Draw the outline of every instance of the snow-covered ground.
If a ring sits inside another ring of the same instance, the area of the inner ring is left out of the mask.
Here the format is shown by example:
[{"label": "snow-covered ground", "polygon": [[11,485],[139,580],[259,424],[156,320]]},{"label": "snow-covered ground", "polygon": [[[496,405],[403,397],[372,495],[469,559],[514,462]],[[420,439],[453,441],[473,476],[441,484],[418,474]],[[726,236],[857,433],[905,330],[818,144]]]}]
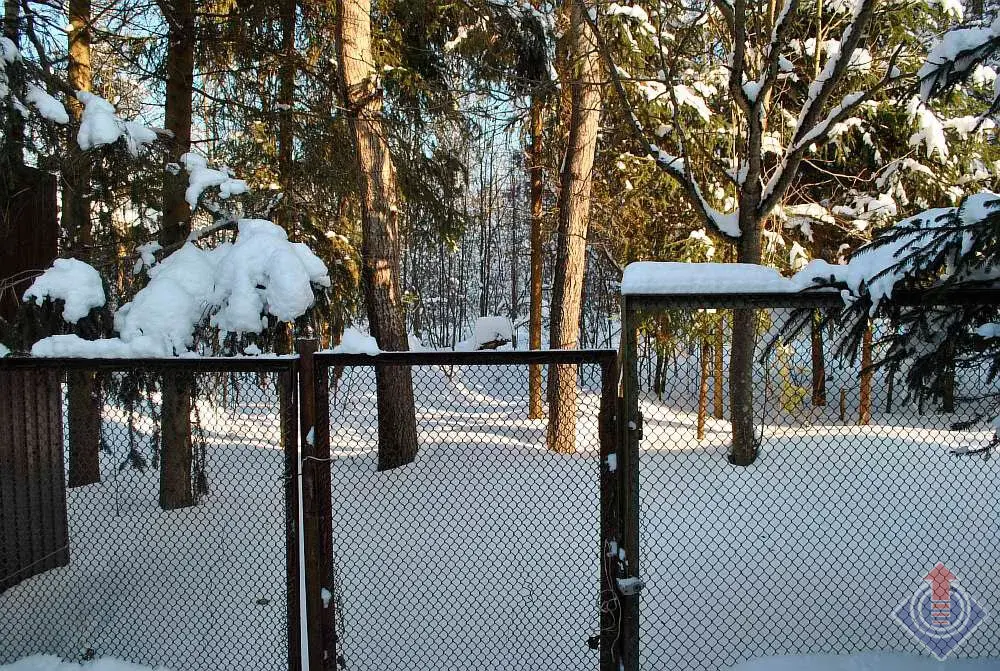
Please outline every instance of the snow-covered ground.
[{"label": "snow-covered ground", "polygon": [[153,668],[142,666],[112,658],[102,658],[80,663],[63,661],[60,657],[53,655],[33,655],[19,660],[8,665],[0,665],[0,671],[169,671],[162,667]]},{"label": "snow-covered ground", "polygon": [[343,652],[349,669],[591,669],[596,665],[596,652],[587,648],[587,638],[598,633],[598,486],[597,387],[594,366],[586,366],[576,455],[553,454],[545,451],[545,420],[526,420],[527,368],[489,366],[450,369],[423,366],[413,371],[422,446],[416,464],[383,474],[375,473],[377,437],[372,369],[361,368],[344,373],[331,409],[334,425],[353,424],[357,430],[332,432],[334,501],[336,555],[338,560]]},{"label": "snow-covered ground", "polygon": [[[919,653],[919,648],[891,619],[891,609],[915,590],[933,563],[943,560],[988,613],[1000,612],[1000,573],[996,569],[1000,511],[997,460],[952,456],[947,448],[988,436],[985,420],[966,433],[943,430],[949,418],[876,414],[871,428],[839,422],[833,386],[828,414],[768,412],[761,458],[750,468],[732,468],[724,460],[728,424],[710,419],[705,442],[694,441],[695,413],[687,390],[693,359],[674,370],[674,398],[644,400],[645,432],[641,468],[643,668],[721,669],[756,656],[886,649]],[[595,669],[597,658],[586,639],[598,633],[597,377],[591,369],[582,384],[577,455],[547,453],[544,420],[526,420],[526,368],[423,368],[413,373],[422,441],[417,463],[391,472],[375,473],[374,374],[367,368],[348,369],[331,389],[336,575],[333,599],[340,611],[342,653],[349,669]],[[282,465],[273,393],[255,407],[246,381],[243,397],[224,408],[201,407],[209,433],[209,496],[195,509],[163,514],[156,505],[156,472],[117,471],[129,446],[120,432],[127,418],[117,409],[105,429],[114,454],[105,456],[105,482],[70,492],[73,563],[0,594],[0,664],[34,652],[50,652],[77,659],[87,649],[136,662],[184,669],[281,669],[284,661],[284,575]],[[959,649],[959,654],[1000,657],[1000,628],[991,618]],[[137,427],[146,438],[153,424],[144,418]]]},{"label": "snow-covered ground", "polygon": [[852,655],[835,656],[807,655],[797,655],[763,658],[743,663],[735,667],[732,671],[994,671],[1000,667],[1000,661],[993,659],[950,659],[943,662],[931,658],[887,652],[871,652]]},{"label": "snow-covered ground", "polygon": [[[259,668],[278,669],[285,658],[285,573],[283,465],[274,388],[258,389],[257,376],[243,375],[243,397],[228,396],[228,409],[199,404],[209,446],[206,467],[210,492],[197,507],[167,512],[158,507],[158,470],[150,466],[143,472],[123,465],[130,449],[126,411],[108,406],[102,434],[111,451],[102,453],[102,483],[68,490],[71,565],[40,575],[0,594],[0,664],[28,654],[49,653],[80,661],[88,651],[150,665],[162,664],[174,671]],[[151,465],[153,455],[146,445],[155,422],[137,413],[136,446]]]}]

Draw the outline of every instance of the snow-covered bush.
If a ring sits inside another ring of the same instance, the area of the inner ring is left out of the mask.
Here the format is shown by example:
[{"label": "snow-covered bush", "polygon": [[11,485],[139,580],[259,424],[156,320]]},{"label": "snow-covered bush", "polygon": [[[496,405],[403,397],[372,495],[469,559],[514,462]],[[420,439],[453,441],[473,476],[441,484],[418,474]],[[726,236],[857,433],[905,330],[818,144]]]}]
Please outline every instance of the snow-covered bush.
[{"label": "snow-covered bush", "polygon": [[[305,315],[315,302],[314,289],[330,286],[325,265],[303,244],[289,242],[283,229],[266,220],[239,219],[236,242],[225,242],[204,249],[190,241],[148,270],[149,282],[131,301],[121,306],[114,315],[115,339],[86,340],[75,335],[56,335],[38,341],[31,349],[33,355],[81,357],[166,357],[191,353],[214,353],[227,334],[259,334],[268,327],[270,317],[286,323]],[[79,260],[61,259],[32,285],[24,298],[67,298],[67,320],[97,297],[87,293],[88,302],[75,295],[67,268],[91,278],[97,272]],[[199,330],[212,329],[220,337],[198,341]]]}]

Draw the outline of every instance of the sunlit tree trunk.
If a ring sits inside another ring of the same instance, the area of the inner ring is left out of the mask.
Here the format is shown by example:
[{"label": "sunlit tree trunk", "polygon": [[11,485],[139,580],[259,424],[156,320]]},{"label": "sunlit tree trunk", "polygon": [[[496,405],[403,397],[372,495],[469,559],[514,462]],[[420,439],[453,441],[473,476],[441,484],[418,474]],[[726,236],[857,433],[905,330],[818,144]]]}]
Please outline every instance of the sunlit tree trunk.
[{"label": "sunlit tree trunk", "polygon": [[[572,72],[570,125],[559,199],[559,225],[550,332],[552,348],[575,348],[578,344],[586,242],[591,200],[592,174],[601,112],[600,65],[592,31],[582,14],[590,8],[583,0],[573,0],[569,6],[571,39],[570,67]],[[577,368],[571,365],[550,366],[548,444],[549,449],[560,452],[575,451]]]},{"label": "sunlit tree trunk", "polygon": [[[101,397],[95,374],[87,371],[75,371],[68,374],[67,385],[68,444],[69,452],[67,482],[70,488],[100,482],[100,463]],[[65,239],[64,250],[67,255],[90,262],[93,243],[90,190],[91,173],[89,160],[76,141],[75,134],[82,116],[83,106],[74,98],[69,98],[67,108],[74,122],[69,130],[62,170],[62,195],[61,224]],[[67,75],[69,86],[75,90],[90,91],[92,86],[90,38],[91,0],[69,0],[69,19]]]},{"label": "sunlit tree trunk", "polygon": [[823,335],[822,328],[822,315],[818,309],[813,314],[810,327],[811,341],[812,381],[812,405],[818,407],[826,405],[826,378]]},{"label": "sunlit tree trunk", "polygon": [[714,358],[713,365],[714,387],[713,392],[714,400],[713,416],[720,420],[724,418],[724,393],[723,389],[724,381],[724,369],[723,356],[725,332],[725,321],[722,313],[720,311],[715,331]]},{"label": "sunlit tree trunk", "polygon": [[869,323],[865,329],[862,341],[862,349],[860,381],[859,408],[858,425],[869,425],[871,418],[871,395],[872,373],[871,369],[872,361],[872,335],[871,326]]},{"label": "sunlit tree trunk", "polygon": [[[377,87],[376,72],[371,42],[371,0],[338,0],[337,46],[343,98],[352,133],[361,198],[363,239],[362,246],[362,271],[370,330],[382,350],[405,351],[408,347],[399,281],[400,257],[397,184],[382,119],[382,91]],[[417,436],[411,374],[409,367],[381,367],[376,371],[379,420],[379,470],[391,469],[412,462],[417,453]]]},{"label": "sunlit tree trunk", "polygon": [[712,349],[709,341],[706,337],[700,344],[700,362],[698,403],[697,422],[697,439],[700,441],[705,439],[705,428],[708,412],[709,363],[712,356]]},{"label": "sunlit tree trunk", "polygon": [[[535,350],[541,349],[542,340],[543,238],[542,232],[543,196],[543,103],[539,96],[533,96],[531,101],[530,118],[530,136],[531,140],[529,156],[530,200],[530,295],[529,318],[529,348]],[[544,410],[542,396],[542,366],[533,364],[529,370],[529,418],[536,419],[544,417]]]}]

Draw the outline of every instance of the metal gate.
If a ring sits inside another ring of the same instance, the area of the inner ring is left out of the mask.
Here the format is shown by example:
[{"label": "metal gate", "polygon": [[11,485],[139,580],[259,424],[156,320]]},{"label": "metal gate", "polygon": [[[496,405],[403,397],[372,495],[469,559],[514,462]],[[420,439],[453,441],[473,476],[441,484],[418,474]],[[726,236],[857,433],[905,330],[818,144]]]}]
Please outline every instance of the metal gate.
[{"label": "metal gate", "polygon": [[[297,452],[298,425],[294,420],[297,359],[40,359],[8,357],[0,359],[0,566],[0,666],[40,651],[77,662],[105,656],[179,670],[246,669],[297,671],[300,667]],[[82,371],[99,379],[99,445],[73,439],[68,380]],[[77,453],[93,449],[98,471],[91,483],[65,487]],[[183,398],[182,431],[166,423],[165,387],[184,388]],[[172,441],[165,440],[166,429],[174,431]],[[180,462],[183,468],[170,470],[167,465]]]},{"label": "metal gate", "polygon": [[[302,385],[314,385],[315,409],[303,398],[303,472],[307,594],[311,668],[395,669],[582,669],[612,666],[621,646],[620,595],[608,575],[619,575],[617,484],[617,368],[615,351],[555,351],[547,352],[407,352],[364,355],[324,353],[302,357]],[[379,377],[394,372],[408,372],[412,381],[418,449],[412,464],[379,471],[379,456],[394,431],[405,432],[406,426],[379,426]],[[559,431],[544,418],[529,418],[529,367],[557,369],[577,382],[561,387]]]}]

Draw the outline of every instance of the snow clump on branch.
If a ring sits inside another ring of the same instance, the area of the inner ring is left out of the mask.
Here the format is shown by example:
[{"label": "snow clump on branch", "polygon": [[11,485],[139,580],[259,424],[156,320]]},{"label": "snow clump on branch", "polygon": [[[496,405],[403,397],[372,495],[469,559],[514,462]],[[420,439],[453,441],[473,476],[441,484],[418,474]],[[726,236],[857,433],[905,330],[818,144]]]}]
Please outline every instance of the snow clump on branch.
[{"label": "snow clump on branch", "polygon": [[223,332],[260,333],[267,326],[269,314],[281,321],[291,321],[305,314],[315,301],[314,287],[330,287],[326,265],[305,244],[289,242],[282,228],[266,220],[242,219],[238,223],[238,236],[234,243],[224,242],[213,248],[203,249],[189,242],[149,270],[150,281],[131,301],[119,308],[113,320],[117,338],[89,341],[73,335],[52,336],[39,341],[32,348],[32,354],[38,356],[98,357],[169,356],[184,355],[196,351],[195,330],[207,323]]}]

